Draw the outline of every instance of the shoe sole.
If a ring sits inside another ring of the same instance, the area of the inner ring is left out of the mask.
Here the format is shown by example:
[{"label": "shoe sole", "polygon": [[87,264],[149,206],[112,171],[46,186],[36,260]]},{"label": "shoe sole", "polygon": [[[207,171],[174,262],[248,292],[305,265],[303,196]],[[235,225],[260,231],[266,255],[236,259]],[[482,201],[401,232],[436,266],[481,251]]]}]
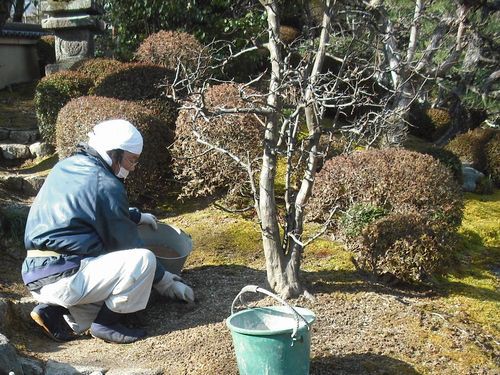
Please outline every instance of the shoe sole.
[{"label": "shoe sole", "polygon": [[101,340],[107,343],[122,345],[126,345],[131,344],[140,340],[140,338],[134,341],[128,342],[127,343],[121,342],[122,343],[109,340],[96,336],[89,331],[90,334],[93,338]]},{"label": "shoe sole", "polygon": [[57,338],[51,333],[49,329],[46,325],[42,317],[34,311],[33,310],[30,314],[31,318],[40,326],[42,327],[43,331],[48,337],[57,342],[66,342],[63,340],[61,340]]}]

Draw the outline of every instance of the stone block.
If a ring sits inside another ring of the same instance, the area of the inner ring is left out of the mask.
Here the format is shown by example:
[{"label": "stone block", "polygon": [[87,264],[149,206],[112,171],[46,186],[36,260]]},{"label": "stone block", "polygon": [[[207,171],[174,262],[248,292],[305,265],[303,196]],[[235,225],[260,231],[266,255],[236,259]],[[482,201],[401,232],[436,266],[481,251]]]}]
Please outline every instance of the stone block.
[{"label": "stone block", "polygon": [[22,191],[26,194],[32,196],[36,196],[37,192],[38,193],[42,186],[45,180],[45,176],[30,176],[25,178],[22,187]]},{"label": "stone block", "polygon": [[44,373],[42,362],[29,358],[21,357],[20,356],[19,361],[22,367],[24,374],[25,375],[43,375]]},{"label": "stone block", "polygon": [[38,138],[39,134],[39,133],[38,129],[33,129],[31,130],[11,130],[10,134],[9,139],[16,143],[27,144],[34,142]]},{"label": "stone block", "polygon": [[61,71],[69,70],[77,63],[81,61],[81,58],[69,58],[65,60],[54,64],[49,64],[45,66],[45,74],[48,75]]},{"label": "stone block", "polygon": [[94,51],[94,45],[93,34],[88,30],[81,29],[83,30],[60,30],[56,32],[55,45],[56,62],[61,62],[70,59],[84,59],[89,57],[93,57]]},{"label": "stone block", "polygon": [[14,347],[10,343],[8,339],[4,335],[0,334],[0,368],[4,373],[8,374],[12,372],[15,374],[23,374],[23,370],[18,358],[17,353]]},{"label": "stone block", "polygon": [[1,128],[0,129],[0,140],[5,140],[9,138],[10,131],[9,129]]},{"label": "stone block", "polygon": [[476,188],[477,184],[477,182],[480,178],[485,177],[483,173],[473,168],[470,164],[466,163],[463,163],[462,168],[463,182],[462,189],[466,192],[474,192]]},{"label": "stone block", "polygon": [[64,29],[87,29],[91,30],[100,31],[104,30],[105,23],[101,20],[95,16],[89,15],[75,15],[77,16],[61,17],[50,17],[46,19],[43,19],[41,24],[43,29],[55,30]]},{"label": "stone block", "polygon": [[23,190],[24,179],[21,177],[13,175],[10,175],[6,176],[0,176],[0,185],[4,187],[6,189],[10,191],[18,192],[22,192]]},{"label": "stone block", "polygon": [[25,159],[31,158],[31,154],[28,146],[19,144],[2,144],[0,145],[2,152],[3,159],[4,158],[8,160]]},{"label": "stone block", "polygon": [[0,333],[6,333],[7,329],[7,324],[9,320],[10,307],[9,303],[6,299],[2,298],[0,298]]},{"label": "stone block", "polygon": [[42,1],[41,6],[41,10],[46,13],[53,14],[61,14],[77,12],[83,12],[91,14],[102,14],[104,11],[102,5],[102,1],[92,0],[83,0],[61,1],[57,1],[50,0],[46,1]]},{"label": "stone block", "polygon": [[39,158],[43,158],[52,155],[55,151],[53,146],[45,142],[37,142],[35,143],[34,143],[29,146],[30,152],[34,157]]}]

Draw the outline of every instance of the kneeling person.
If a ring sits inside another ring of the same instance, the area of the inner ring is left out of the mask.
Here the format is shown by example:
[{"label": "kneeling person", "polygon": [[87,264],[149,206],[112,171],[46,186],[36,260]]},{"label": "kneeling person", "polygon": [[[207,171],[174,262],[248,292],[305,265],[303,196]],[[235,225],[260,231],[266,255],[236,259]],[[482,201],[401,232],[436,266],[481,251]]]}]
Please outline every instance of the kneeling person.
[{"label": "kneeling person", "polygon": [[30,315],[50,337],[58,341],[67,341],[90,328],[91,335],[109,342],[130,343],[146,336],[145,330],[129,328],[121,323],[122,314],[132,313],[145,309],[153,286],[163,295],[188,301],[194,301],[194,292],[181,279],[165,270],[150,250],[145,249],[137,229],[137,224],[147,224],[157,229],[156,218],[150,213],[141,213],[137,208],[129,208],[127,196],[123,181],[136,166],[143,147],[143,137],[132,124],[124,120],[109,120],[96,125],[90,134],[88,144],[81,143],[75,155],[56,163],[34,201],[29,213],[25,233],[25,246],[28,254],[22,265],[23,280],[39,304]]}]

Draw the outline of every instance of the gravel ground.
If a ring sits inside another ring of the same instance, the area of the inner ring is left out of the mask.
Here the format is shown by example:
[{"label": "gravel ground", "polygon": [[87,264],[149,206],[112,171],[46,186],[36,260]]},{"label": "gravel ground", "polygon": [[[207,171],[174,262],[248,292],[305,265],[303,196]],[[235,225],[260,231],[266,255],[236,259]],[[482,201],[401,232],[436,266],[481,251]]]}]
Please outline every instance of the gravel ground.
[{"label": "gravel ground", "polygon": [[[427,305],[436,297],[431,292],[391,289],[359,279],[355,282],[337,281],[333,278],[327,279],[321,273],[305,273],[305,280],[315,299],[301,298],[289,301],[293,305],[305,307],[313,311],[317,317],[312,330],[310,374],[498,374],[499,343],[481,332],[480,328],[428,309]],[[129,322],[146,328],[149,334],[147,339],[128,345],[108,344],[89,336],[67,343],[55,343],[46,338],[32,322],[24,322],[10,340],[25,354],[38,359],[112,369],[123,369],[124,373],[133,373],[132,368],[148,369],[159,374],[238,374],[230,332],[224,321],[230,314],[231,303],[242,287],[249,284],[266,285],[264,272],[243,266],[205,266],[185,270],[184,277],[193,285],[197,298],[194,304],[174,302],[153,294],[146,312],[131,316]],[[263,306],[276,304],[270,298],[245,294],[248,306]],[[467,357],[471,347],[484,353],[491,360],[481,363]]]}]

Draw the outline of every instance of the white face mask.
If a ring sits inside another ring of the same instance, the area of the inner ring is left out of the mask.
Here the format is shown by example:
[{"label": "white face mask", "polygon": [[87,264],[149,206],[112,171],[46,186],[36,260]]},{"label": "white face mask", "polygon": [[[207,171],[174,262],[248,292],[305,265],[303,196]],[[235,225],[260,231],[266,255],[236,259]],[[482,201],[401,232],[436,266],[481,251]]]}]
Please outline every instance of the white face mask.
[{"label": "white face mask", "polygon": [[119,178],[124,179],[126,179],[129,173],[129,171],[121,166],[120,167],[119,171],[116,176]]}]

